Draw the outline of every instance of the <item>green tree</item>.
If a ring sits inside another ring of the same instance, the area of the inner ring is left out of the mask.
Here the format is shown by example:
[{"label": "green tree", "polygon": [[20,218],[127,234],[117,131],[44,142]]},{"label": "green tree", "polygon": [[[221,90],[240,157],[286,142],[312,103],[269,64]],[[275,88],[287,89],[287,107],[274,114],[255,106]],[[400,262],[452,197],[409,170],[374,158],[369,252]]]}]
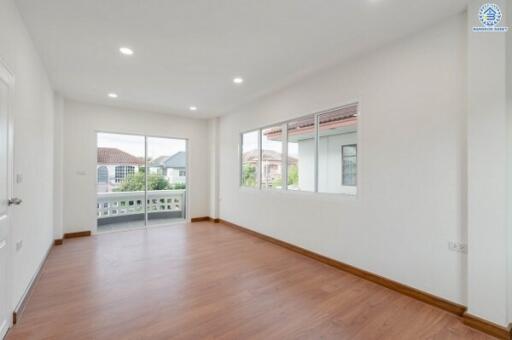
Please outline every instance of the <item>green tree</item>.
[{"label": "green tree", "polygon": [[170,189],[175,190],[186,189],[186,184],[184,183],[173,183],[175,184],[170,184]]},{"label": "green tree", "polygon": [[[128,175],[123,181],[118,188],[113,190],[117,192],[138,191],[144,191],[145,185],[145,173],[142,169],[138,172],[133,174]],[[148,190],[163,190],[178,189],[172,187],[164,176],[160,174],[149,174],[147,179],[148,183]],[[176,186],[180,185],[184,187],[184,183],[178,183],[172,186]]]},{"label": "green tree", "polygon": [[290,164],[288,167],[288,185],[298,185],[299,177],[297,164]]},{"label": "green tree", "polygon": [[243,164],[242,170],[243,174],[242,178],[243,180],[243,185],[247,186],[252,187],[256,186],[256,167],[252,164]]}]

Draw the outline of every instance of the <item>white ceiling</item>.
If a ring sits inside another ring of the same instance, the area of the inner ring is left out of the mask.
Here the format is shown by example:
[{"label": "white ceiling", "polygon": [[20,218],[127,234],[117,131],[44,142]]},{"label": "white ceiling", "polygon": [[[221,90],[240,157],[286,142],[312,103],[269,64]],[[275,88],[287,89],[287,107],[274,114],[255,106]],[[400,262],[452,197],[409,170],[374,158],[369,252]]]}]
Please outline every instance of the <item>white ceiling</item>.
[{"label": "white ceiling", "polygon": [[[221,115],[258,97],[283,87],[311,72],[424,28],[465,9],[468,0],[197,0],[15,0],[47,68],[53,87],[67,97],[91,102],[163,112],[201,118]],[[132,57],[121,56],[118,50],[121,46],[131,47],[136,52]],[[232,83],[233,76],[242,76],[246,82],[237,86]],[[119,98],[111,99],[106,96],[110,92],[118,92]],[[199,109],[193,113],[187,109],[193,104]]]}]

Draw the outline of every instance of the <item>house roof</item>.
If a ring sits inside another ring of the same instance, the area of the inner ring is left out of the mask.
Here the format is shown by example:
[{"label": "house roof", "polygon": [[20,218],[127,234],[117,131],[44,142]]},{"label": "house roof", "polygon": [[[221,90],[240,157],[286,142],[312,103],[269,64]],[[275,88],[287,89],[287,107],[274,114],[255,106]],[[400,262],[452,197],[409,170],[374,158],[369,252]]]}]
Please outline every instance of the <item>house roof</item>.
[{"label": "house roof", "polygon": [[180,151],[171,156],[160,156],[156,158],[152,161],[150,162],[150,166],[154,167],[175,168],[186,168],[186,152],[182,151]]},{"label": "house roof", "polygon": [[165,162],[165,166],[168,168],[185,168],[186,166],[186,152],[182,151],[180,151],[168,158]]},{"label": "house roof", "polygon": [[98,147],[97,152],[97,164],[122,164],[141,165],[145,164],[143,160],[135,156],[116,148],[112,148]]},{"label": "house roof", "polygon": [[165,161],[171,157],[169,156],[160,156],[156,158],[149,163],[149,166],[156,167],[160,166],[164,166]]},{"label": "house roof", "polygon": [[[320,133],[330,130],[344,128],[342,127],[356,126],[358,119],[358,108],[356,103],[355,105],[346,106],[321,115],[319,117],[319,129]],[[299,136],[311,138],[311,136],[314,132],[314,115],[294,121],[288,122],[288,136],[293,138],[294,137]],[[270,140],[280,140],[282,136],[281,126],[265,132],[266,137]]]},{"label": "house roof", "polygon": [[[278,152],[271,150],[263,150],[262,153],[262,160],[265,161],[270,161],[281,162],[282,158],[282,154]],[[259,151],[257,150],[250,150],[252,151],[245,152],[243,155],[243,160],[246,162],[256,162],[259,156]],[[293,157],[289,156],[288,157],[288,161],[291,165],[297,163],[297,159]]]}]

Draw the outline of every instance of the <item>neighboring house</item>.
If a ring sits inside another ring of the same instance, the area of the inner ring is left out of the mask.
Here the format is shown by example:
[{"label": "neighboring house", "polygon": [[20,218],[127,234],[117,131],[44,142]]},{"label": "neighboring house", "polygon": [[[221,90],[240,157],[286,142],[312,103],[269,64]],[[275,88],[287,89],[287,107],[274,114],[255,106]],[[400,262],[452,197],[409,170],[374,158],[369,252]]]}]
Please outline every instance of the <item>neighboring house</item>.
[{"label": "neighboring house", "polygon": [[[358,119],[356,107],[349,107],[345,109],[335,111],[331,114],[326,114],[320,117],[318,152],[318,189],[322,192],[355,194],[357,190],[357,123]],[[313,119],[300,121],[295,124],[290,124],[288,132],[289,154],[298,165],[298,184],[294,186],[289,186],[289,189],[313,191],[315,187],[315,141],[314,136],[315,132]],[[276,132],[272,131],[266,137],[271,140],[281,140],[282,136],[280,130]]]},{"label": "neighboring house", "polygon": [[164,175],[168,179],[169,183],[173,184],[178,183],[186,183],[186,152],[180,151],[171,156],[160,156],[156,158],[149,163],[149,173],[158,173]]},{"label": "neighboring house", "polygon": [[[278,152],[271,150],[262,150],[262,173],[261,182],[263,187],[271,187],[274,180],[282,178],[282,154]],[[243,156],[243,160],[244,164],[248,164],[257,167],[259,156],[259,150],[251,150],[253,151],[246,152]],[[297,159],[292,157],[288,157],[289,163],[291,165],[297,165]]]},{"label": "neighboring house", "polygon": [[112,148],[98,147],[97,152],[97,192],[109,192],[116,187],[130,174],[138,172],[139,168],[145,165],[142,159],[116,148]]}]

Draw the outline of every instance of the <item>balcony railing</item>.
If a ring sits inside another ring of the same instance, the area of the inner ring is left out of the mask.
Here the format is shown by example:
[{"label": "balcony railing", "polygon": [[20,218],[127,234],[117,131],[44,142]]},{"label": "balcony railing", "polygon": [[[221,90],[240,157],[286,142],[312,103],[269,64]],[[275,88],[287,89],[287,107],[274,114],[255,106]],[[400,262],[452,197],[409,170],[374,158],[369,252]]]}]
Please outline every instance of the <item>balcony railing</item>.
[{"label": "balcony railing", "polygon": [[[97,194],[97,211],[98,225],[110,223],[116,221],[124,221],[140,219],[144,217],[144,203],[145,191],[134,191],[132,192],[106,192]],[[147,206],[148,216],[172,217],[175,218],[180,217],[185,218],[186,190],[161,190],[159,191],[147,191]]]}]

